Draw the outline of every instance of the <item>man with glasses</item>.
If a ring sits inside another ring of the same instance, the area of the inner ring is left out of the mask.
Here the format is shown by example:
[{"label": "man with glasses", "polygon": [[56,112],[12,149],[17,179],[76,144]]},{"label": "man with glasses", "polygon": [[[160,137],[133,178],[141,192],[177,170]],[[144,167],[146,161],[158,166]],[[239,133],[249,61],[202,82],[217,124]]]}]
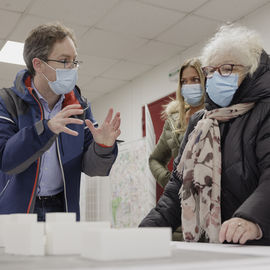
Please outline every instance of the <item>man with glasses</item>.
[{"label": "man with glasses", "polygon": [[103,124],[99,128],[93,118],[91,110],[85,99],[81,95],[80,90],[76,85],[78,77],[78,68],[80,63],[77,59],[76,43],[72,32],[64,26],[59,24],[39,26],[31,31],[25,42],[24,49],[24,58],[27,68],[18,73],[13,87],[1,89],[0,94],[0,214],[17,213],[38,213],[38,221],[45,221],[45,212],[76,212],[78,221],[80,216],[79,205],[80,183],[81,171],[90,176],[104,176],[108,175],[117,155],[116,139],[120,134],[120,114],[116,113],[113,118],[113,110],[110,109]]}]

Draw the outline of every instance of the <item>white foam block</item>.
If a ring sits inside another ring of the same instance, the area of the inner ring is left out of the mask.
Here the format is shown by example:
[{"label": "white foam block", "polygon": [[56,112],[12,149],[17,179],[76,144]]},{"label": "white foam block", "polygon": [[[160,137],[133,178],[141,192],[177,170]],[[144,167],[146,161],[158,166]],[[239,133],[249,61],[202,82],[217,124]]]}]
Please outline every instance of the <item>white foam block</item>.
[{"label": "white foam block", "polygon": [[89,222],[80,222],[82,227],[83,227],[84,232],[85,230],[93,228],[94,229],[107,229],[111,228],[111,223],[108,221],[93,221]]},{"label": "white foam block", "polygon": [[6,227],[8,236],[5,240],[5,253],[9,254],[20,255],[36,255],[41,256],[45,254],[45,245],[44,222],[34,222],[32,223],[9,223],[9,227]]},{"label": "white foam block", "polygon": [[5,245],[6,228],[6,224],[8,223],[10,215],[8,214],[4,214],[0,215],[0,247],[4,247]]},{"label": "white foam block", "polygon": [[77,254],[78,252],[78,247],[80,240],[79,227],[78,229],[79,225],[77,222],[46,222],[46,236],[47,238],[45,251],[47,255],[58,255]]},{"label": "white foam block", "polygon": [[50,223],[55,222],[76,222],[76,213],[71,213],[59,212],[55,212],[53,213],[46,213],[46,222]]},{"label": "white foam block", "polygon": [[3,240],[4,247],[10,242],[8,241],[12,241],[14,234],[13,236],[13,232],[10,228],[14,225],[16,227],[21,224],[36,224],[37,222],[37,214],[30,214],[22,213],[19,213],[15,214],[11,214],[7,215],[5,219],[5,223],[3,225],[4,229]]},{"label": "white foam block", "polygon": [[116,260],[139,259],[151,258],[168,257],[171,255],[170,241],[171,241],[171,228],[128,228],[126,229],[98,229],[100,230],[89,229],[84,233],[81,257],[103,261]]},{"label": "white foam block", "polygon": [[32,214],[18,213],[16,214],[10,214],[9,217],[8,222],[13,223],[28,223],[26,224],[32,223],[36,223],[37,221],[37,214],[31,213]]},{"label": "white foam block", "polygon": [[110,222],[46,222],[46,234],[47,238],[46,247],[46,255],[64,255],[79,254],[81,253],[83,232],[90,229],[99,229],[110,228]]}]

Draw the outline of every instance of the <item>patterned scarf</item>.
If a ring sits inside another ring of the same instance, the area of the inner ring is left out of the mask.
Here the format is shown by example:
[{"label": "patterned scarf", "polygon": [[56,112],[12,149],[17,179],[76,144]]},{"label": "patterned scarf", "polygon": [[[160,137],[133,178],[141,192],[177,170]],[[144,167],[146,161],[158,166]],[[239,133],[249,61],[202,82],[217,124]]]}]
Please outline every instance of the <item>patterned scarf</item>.
[{"label": "patterned scarf", "polygon": [[215,243],[218,242],[219,233],[221,225],[220,196],[221,190],[221,155],[219,121],[225,122],[244,114],[254,107],[254,103],[241,103],[229,107],[217,109],[209,111],[205,111],[203,118],[197,124],[194,130],[190,135],[182,155],[180,162],[177,167],[177,172],[183,180],[182,186],[179,191],[181,200],[182,214],[182,225],[184,241],[198,241],[204,233],[209,242]]}]

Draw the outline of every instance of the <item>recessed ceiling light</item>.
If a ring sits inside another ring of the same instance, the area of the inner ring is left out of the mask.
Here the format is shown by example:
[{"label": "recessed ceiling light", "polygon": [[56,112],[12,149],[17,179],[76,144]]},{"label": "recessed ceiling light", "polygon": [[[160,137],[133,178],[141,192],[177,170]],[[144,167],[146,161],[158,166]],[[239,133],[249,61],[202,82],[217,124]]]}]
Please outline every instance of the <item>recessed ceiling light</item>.
[{"label": "recessed ceiling light", "polygon": [[0,62],[11,63],[11,64],[24,65],[25,67],[25,63],[23,57],[23,53],[24,43],[17,42],[11,41],[7,41],[0,52]]}]

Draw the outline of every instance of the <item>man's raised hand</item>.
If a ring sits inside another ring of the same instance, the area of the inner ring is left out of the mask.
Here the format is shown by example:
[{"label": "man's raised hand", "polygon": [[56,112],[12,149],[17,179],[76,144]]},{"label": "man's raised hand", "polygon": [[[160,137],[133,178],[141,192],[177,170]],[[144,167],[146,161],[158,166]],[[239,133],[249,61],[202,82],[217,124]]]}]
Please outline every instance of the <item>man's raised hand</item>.
[{"label": "man's raised hand", "polygon": [[114,109],[110,108],[106,117],[103,123],[100,127],[96,128],[94,126],[91,121],[87,119],[85,121],[91,132],[96,143],[106,146],[112,146],[115,142],[117,138],[120,134],[121,133],[120,128],[119,130],[121,120],[120,118],[120,114],[118,111],[115,115],[113,119],[113,110]]}]

